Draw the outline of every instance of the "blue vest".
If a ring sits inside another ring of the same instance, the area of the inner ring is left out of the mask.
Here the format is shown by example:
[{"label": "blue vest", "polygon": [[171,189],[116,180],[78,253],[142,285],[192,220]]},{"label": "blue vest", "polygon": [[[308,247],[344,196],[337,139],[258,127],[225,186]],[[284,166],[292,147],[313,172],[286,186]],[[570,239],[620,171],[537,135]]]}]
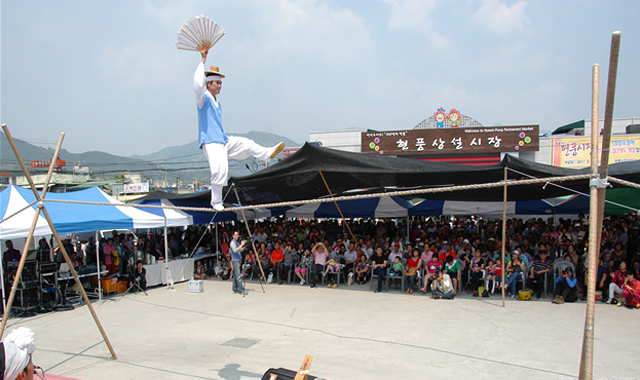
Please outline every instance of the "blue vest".
[{"label": "blue vest", "polygon": [[223,130],[221,122],[221,106],[219,102],[217,107],[212,97],[208,92],[205,97],[205,102],[202,108],[198,108],[199,147],[202,148],[202,145],[208,143],[216,143],[225,144],[228,142],[228,138]]}]

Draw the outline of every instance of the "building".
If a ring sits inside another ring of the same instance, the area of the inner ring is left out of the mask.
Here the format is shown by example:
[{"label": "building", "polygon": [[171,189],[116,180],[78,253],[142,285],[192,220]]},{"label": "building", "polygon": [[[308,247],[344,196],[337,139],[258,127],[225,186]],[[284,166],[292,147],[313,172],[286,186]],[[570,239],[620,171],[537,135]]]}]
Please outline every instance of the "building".
[{"label": "building", "polygon": [[[475,120],[453,109],[448,112],[441,108],[431,116],[410,129],[390,131],[357,130],[310,132],[309,141],[325,147],[346,151],[388,155],[433,161],[475,165],[480,165],[497,163],[507,154],[523,159],[563,167],[585,167],[590,165],[590,136],[591,120],[583,120],[559,127],[549,136],[540,134],[538,125],[494,126],[484,126]],[[610,163],[640,159],[640,118],[614,119],[612,126],[612,144]]]}]

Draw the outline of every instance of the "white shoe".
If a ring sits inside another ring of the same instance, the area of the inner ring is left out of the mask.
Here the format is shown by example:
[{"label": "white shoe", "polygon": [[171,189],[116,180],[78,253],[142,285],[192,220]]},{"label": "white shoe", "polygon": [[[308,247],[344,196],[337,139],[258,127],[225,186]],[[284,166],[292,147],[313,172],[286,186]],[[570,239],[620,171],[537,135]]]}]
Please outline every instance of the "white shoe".
[{"label": "white shoe", "polygon": [[269,149],[270,153],[269,155],[269,159],[272,159],[283,150],[285,146],[284,142],[281,142],[276,145],[272,147]]},{"label": "white shoe", "polygon": [[220,212],[224,210],[225,209],[223,205],[221,204],[215,204],[214,206],[213,204],[213,209],[216,211]]},{"label": "white shoe", "polygon": [[303,278],[300,282],[300,284],[302,287],[305,283],[305,281]]}]

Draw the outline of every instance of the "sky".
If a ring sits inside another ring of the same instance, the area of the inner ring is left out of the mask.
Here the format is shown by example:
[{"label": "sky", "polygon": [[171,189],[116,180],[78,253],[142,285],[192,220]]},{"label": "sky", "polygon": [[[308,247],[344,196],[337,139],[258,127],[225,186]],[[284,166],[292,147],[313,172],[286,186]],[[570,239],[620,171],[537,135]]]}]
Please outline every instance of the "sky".
[{"label": "sky", "polygon": [[605,91],[612,31],[622,32],[614,117],[640,116],[637,91],[640,86],[640,33],[638,1],[515,1],[361,0],[339,1],[287,0],[187,0],[183,1],[97,0],[1,0],[1,86],[0,121],[7,124],[13,136],[41,146],[54,147],[61,132],[65,132],[64,148],[75,153],[97,150],[119,155],[146,154],[197,140],[197,116],[192,86],[193,74],[200,59],[200,53],[175,49],[176,32],[192,16],[204,14],[224,28],[226,35],[211,49],[206,66],[217,65],[225,77],[220,98],[223,109],[223,125],[228,134],[264,131],[280,134],[300,143],[309,139],[309,132],[354,129],[395,130],[410,129],[442,107],[446,110],[453,108],[487,126],[539,124],[542,132],[549,132],[562,125],[591,117],[591,75],[593,63],[600,63],[600,116],[604,115]]}]

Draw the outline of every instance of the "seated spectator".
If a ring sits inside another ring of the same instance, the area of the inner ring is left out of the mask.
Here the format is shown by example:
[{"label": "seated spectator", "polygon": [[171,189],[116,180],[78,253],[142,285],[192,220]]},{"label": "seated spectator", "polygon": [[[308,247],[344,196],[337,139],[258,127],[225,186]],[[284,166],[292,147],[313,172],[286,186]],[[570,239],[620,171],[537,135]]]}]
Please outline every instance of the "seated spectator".
[{"label": "seated spectator", "polygon": [[520,259],[520,253],[517,249],[513,252],[512,261],[508,265],[506,270],[509,276],[505,285],[510,291],[512,298],[516,298],[516,285],[518,281],[523,279],[523,274],[525,270],[525,265],[524,261]]},{"label": "seated spectator", "polygon": [[273,276],[277,276],[279,284],[282,284],[282,276],[284,257],[284,251],[280,248],[280,244],[276,241],[275,247],[271,254],[270,263],[270,273],[269,277]]},{"label": "seated spectator", "polygon": [[366,255],[361,255],[360,258],[356,267],[356,283],[359,284],[365,284],[368,280],[370,272],[370,268],[368,264],[367,265],[367,260]]},{"label": "seated spectator", "polygon": [[207,277],[206,272],[205,274],[205,269],[200,260],[199,259],[196,263],[196,265],[194,268],[194,278],[197,279],[206,279]]},{"label": "seated spectator", "polygon": [[555,282],[554,300],[552,302],[557,304],[561,304],[565,302],[575,302],[577,299],[577,293],[576,288],[577,280],[573,276],[573,270],[569,267],[562,271],[561,276],[556,279]]},{"label": "seated spectator", "polygon": [[622,293],[625,299],[625,303],[629,306],[635,308],[640,308],[640,281],[637,280],[631,272],[628,272],[625,277]]},{"label": "seated spectator", "polygon": [[373,257],[373,262],[372,271],[375,272],[378,278],[378,284],[377,288],[375,292],[379,294],[382,290],[382,285],[386,278],[387,268],[387,263],[388,265],[387,259],[383,254],[383,250],[381,246],[376,247],[376,253]]},{"label": "seated spectator", "polygon": [[439,259],[439,255],[434,253],[432,256],[430,261],[425,264],[425,273],[423,279],[423,287],[421,291],[426,294],[430,279],[434,277],[437,270],[442,269],[442,263]]},{"label": "seated spectator", "polygon": [[345,271],[347,275],[355,270],[355,267],[357,262],[358,256],[358,252],[355,247],[355,243],[350,243],[349,245],[349,249],[345,251],[344,256],[346,262],[345,263]]},{"label": "seated spectator", "polygon": [[627,272],[627,267],[626,262],[622,261],[619,265],[619,269],[615,271],[611,279],[611,282],[609,286],[609,297],[607,301],[608,304],[612,304],[615,299],[615,294],[620,294],[624,293],[622,288]]},{"label": "seated spectator", "polygon": [[473,258],[472,257],[469,264],[471,271],[471,276],[470,283],[472,291],[477,291],[481,283],[480,284],[481,279],[485,276],[485,268],[486,264],[485,260],[481,257],[482,253],[480,249],[477,249]]},{"label": "seated spectator", "polygon": [[404,273],[405,277],[405,286],[407,289],[405,293],[409,294],[413,294],[414,291],[415,281],[418,275],[418,271],[420,270],[422,262],[420,258],[420,249],[414,248],[412,252],[412,256],[407,262],[407,268]]},{"label": "seated spectator", "polygon": [[431,285],[432,292],[434,299],[453,299],[455,295],[455,292],[449,275],[445,273],[438,269],[434,275],[434,279]]},{"label": "seated spectator", "polygon": [[336,281],[337,273],[339,269],[341,264],[333,258],[331,258],[326,264],[326,268],[323,274],[326,278],[329,274],[333,274],[335,276],[332,276],[330,280],[327,281],[327,287],[337,287]]},{"label": "seated spectator", "polygon": [[284,250],[284,258],[279,275],[279,284],[282,284],[285,279],[289,284],[288,274],[292,267],[294,262],[295,252],[293,249],[293,244],[290,242],[288,242],[286,247]]},{"label": "seated spectator", "polygon": [[544,288],[544,278],[550,273],[553,266],[552,262],[548,259],[548,255],[546,250],[540,250],[537,259],[534,261],[530,271],[528,282],[530,287],[533,291],[537,299],[539,299]]},{"label": "seated spectator", "polygon": [[313,264],[314,259],[310,249],[306,248],[300,261],[294,271],[296,275],[300,280],[300,286],[304,285],[306,281],[305,278],[306,274],[309,269]]},{"label": "seated spectator", "polygon": [[[596,290],[602,292],[601,301],[605,303],[608,299],[608,293],[610,278],[608,270],[608,266],[605,263],[601,255],[598,260],[599,261],[598,270],[596,281]],[[587,278],[589,276],[584,276]]]},{"label": "seated spectator", "polygon": [[462,270],[460,264],[457,260],[454,260],[454,256],[448,255],[446,258],[446,262],[444,265],[444,274],[448,274],[452,281],[455,294],[457,295],[458,285],[461,280],[461,274]]},{"label": "seated spectator", "polygon": [[227,280],[231,277],[233,270],[231,262],[231,256],[227,256],[222,266],[222,274],[221,276],[222,280]]}]

